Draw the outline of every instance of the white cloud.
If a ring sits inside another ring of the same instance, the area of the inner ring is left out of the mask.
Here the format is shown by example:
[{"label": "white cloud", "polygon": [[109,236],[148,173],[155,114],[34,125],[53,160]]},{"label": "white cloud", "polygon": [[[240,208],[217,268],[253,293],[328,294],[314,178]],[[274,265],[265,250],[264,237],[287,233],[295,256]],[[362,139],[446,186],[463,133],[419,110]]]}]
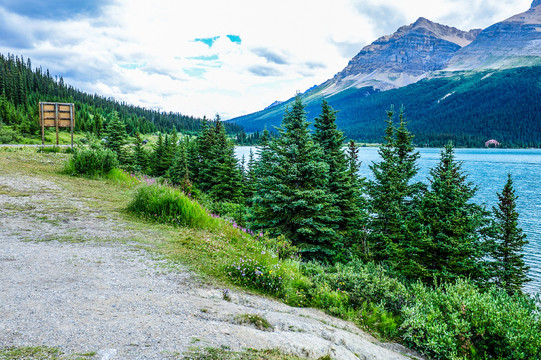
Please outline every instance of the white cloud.
[{"label": "white cloud", "polygon": [[[259,110],[276,100],[283,100],[331,77],[345,66],[350,58],[364,46],[376,39],[416,20],[420,16],[465,30],[487,26],[527,9],[531,0],[414,0],[403,2],[392,0],[277,0],[273,1],[233,0],[228,1],[214,0],[185,1],[169,0],[118,0],[102,8],[98,18],[76,17],[72,20],[51,21],[7,13],[0,8],[0,17],[9,18],[11,39],[21,39],[21,45],[5,42],[0,50],[31,57],[34,65],[51,69],[52,74],[64,75],[64,81],[88,92],[109,96],[138,105],[192,115],[212,117],[219,112],[223,119]],[[211,47],[195,38],[210,38],[220,36]],[[232,42],[226,35],[239,35],[241,43]]]}]

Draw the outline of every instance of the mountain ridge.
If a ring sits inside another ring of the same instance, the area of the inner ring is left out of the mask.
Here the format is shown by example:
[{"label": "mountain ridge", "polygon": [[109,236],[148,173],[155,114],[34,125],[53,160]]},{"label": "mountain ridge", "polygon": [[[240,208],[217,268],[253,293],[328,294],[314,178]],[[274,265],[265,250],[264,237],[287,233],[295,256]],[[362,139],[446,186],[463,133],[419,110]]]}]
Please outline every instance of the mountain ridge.
[{"label": "mountain ridge", "polygon": [[[312,90],[302,94],[306,107],[308,120],[312,121],[319,113],[321,100],[326,99],[338,112],[337,123],[349,138],[365,142],[379,142],[382,132],[380,121],[389,105],[406,105],[406,113],[412,116],[412,127],[421,143],[440,146],[452,139],[457,146],[483,146],[486,135],[510,146],[541,146],[534,136],[541,136],[541,109],[531,104],[541,104],[541,28],[541,0],[534,0],[530,9],[486,28],[463,31],[422,18],[411,24],[399,28],[395,33],[381,37],[361,50],[342,71]],[[291,98],[277,106],[229,120],[245,127],[248,132],[279,125]]]}]

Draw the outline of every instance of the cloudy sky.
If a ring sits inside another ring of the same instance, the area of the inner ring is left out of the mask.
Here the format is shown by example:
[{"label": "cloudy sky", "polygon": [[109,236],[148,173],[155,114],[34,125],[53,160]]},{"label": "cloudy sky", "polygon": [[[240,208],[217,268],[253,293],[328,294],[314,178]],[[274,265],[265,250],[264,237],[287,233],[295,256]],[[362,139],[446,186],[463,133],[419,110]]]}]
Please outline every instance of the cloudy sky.
[{"label": "cloudy sky", "polygon": [[0,53],[10,53],[32,59],[33,67],[49,68],[53,75],[63,76],[65,82],[83,90],[148,108],[179,112],[189,115],[213,117],[218,114],[225,119],[257,111],[277,100],[284,100],[330,78],[346,66],[348,61],[366,45],[383,35],[393,33],[400,26],[409,24],[422,16],[434,21],[464,30],[487,27],[529,8],[532,0],[222,0],[0,0]]}]

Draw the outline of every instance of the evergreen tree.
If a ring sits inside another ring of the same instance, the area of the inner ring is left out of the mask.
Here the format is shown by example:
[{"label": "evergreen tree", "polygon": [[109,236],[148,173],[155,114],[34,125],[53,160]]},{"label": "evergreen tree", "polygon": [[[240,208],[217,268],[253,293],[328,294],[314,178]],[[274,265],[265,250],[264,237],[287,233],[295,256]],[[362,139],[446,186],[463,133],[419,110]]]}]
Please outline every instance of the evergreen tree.
[{"label": "evergreen tree", "polygon": [[151,167],[153,176],[164,176],[166,169],[162,161],[166,150],[165,142],[162,134],[159,133],[157,141],[153,148],[154,150],[152,154],[152,160]]},{"label": "evergreen tree", "polygon": [[282,235],[300,249],[301,254],[304,258],[331,261],[335,255],[334,243],[337,237],[327,211],[332,200],[326,190],[328,186],[328,165],[322,160],[323,152],[318,144],[313,141],[309,132],[304,109],[301,98],[297,96],[290,110],[286,110],[279,132],[280,136],[261,148],[257,175],[259,180],[253,200],[254,204],[251,216],[251,227],[268,231],[271,236]]},{"label": "evergreen tree", "polygon": [[170,179],[173,184],[179,186],[187,194],[191,193],[192,188],[192,184],[190,178],[188,167],[187,149],[188,141],[182,141],[178,147],[173,163],[170,170]]},{"label": "evergreen tree", "polygon": [[135,167],[138,172],[146,173],[148,166],[148,155],[143,146],[143,142],[140,133],[135,133],[134,152],[134,163]]},{"label": "evergreen tree", "polygon": [[522,285],[526,282],[531,281],[527,276],[529,267],[525,265],[523,258],[523,247],[528,243],[526,236],[518,225],[518,219],[519,215],[516,209],[516,197],[511,174],[508,174],[507,182],[504,187],[501,194],[497,193],[499,201],[498,207],[493,207],[493,212],[495,220],[493,237],[495,241],[495,246],[492,255],[495,261],[495,280],[498,286],[504,289],[510,294],[521,292]]},{"label": "evergreen tree", "polygon": [[345,194],[345,202],[349,204],[346,208],[342,210],[343,215],[346,220],[345,226],[353,245],[353,253],[362,257],[368,259],[367,229],[368,221],[368,203],[364,195],[364,191],[366,188],[366,179],[359,176],[360,166],[358,158],[358,149],[354,141],[350,140],[347,149],[347,177],[348,183]]},{"label": "evergreen tree", "polygon": [[244,188],[244,198],[249,202],[250,202],[255,193],[256,183],[257,182],[256,167],[257,162],[256,162],[254,153],[251,148],[250,151],[247,166],[245,173]]},{"label": "evergreen tree", "polygon": [[348,172],[348,160],[343,148],[345,139],[343,133],[339,131],[336,125],[336,112],[323,99],[321,115],[315,119],[315,127],[314,140],[319,144],[323,151],[324,155],[323,159],[329,166],[327,191],[331,199],[331,203],[327,211],[327,215],[332,218],[332,223],[340,234],[342,239],[342,243],[336,243],[337,251],[344,259],[348,257],[347,252],[351,251],[353,243],[359,244],[359,236],[358,228],[363,217],[360,206],[360,192],[358,191],[359,181],[357,173],[353,174]]},{"label": "evergreen tree", "polygon": [[126,157],[124,153],[123,147],[126,142],[127,136],[124,123],[120,120],[119,115],[115,110],[112,114],[111,112],[109,123],[107,127],[107,140],[105,146],[110,149],[116,153],[119,161],[123,165],[126,161]]},{"label": "evergreen tree", "polygon": [[215,142],[209,153],[210,157],[206,163],[208,167],[207,169],[211,177],[209,180],[210,186],[209,193],[214,200],[221,202],[227,202],[240,203],[242,200],[242,174],[234,150],[234,143],[228,139],[222,122],[217,118],[214,129],[215,137]]},{"label": "evergreen tree", "polygon": [[[197,139],[197,150],[198,164],[196,185],[202,192],[209,192],[215,183],[215,179],[214,174],[216,169],[214,168],[216,164],[214,157],[213,149],[215,149],[217,140],[216,137],[216,133],[221,133],[219,123],[215,126],[205,123],[203,126],[203,132]],[[216,126],[219,128],[216,132]]]},{"label": "evergreen tree", "polygon": [[433,285],[434,280],[451,281],[459,277],[468,277],[475,281],[482,282],[486,279],[487,268],[483,258],[487,255],[486,246],[483,240],[483,231],[487,224],[486,210],[471,201],[475,194],[477,189],[472,183],[467,181],[467,177],[461,169],[461,162],[455,162],[453,145],[449,142],[442,151],[439,164],[434,168],[430,170],[430,189],[424,193],[419,203],[417,224],[418,230],[410,247],[410,264],[405,271],[409,275]]},{"label": "evergreen tree", "polygon": [[416,162],[420,154],[415,150],[412,142],[413,136],[407,129],[402,109],[399,116],[400,123],[397,129],[393,123],[394,109],[387,111],[387,126],[383,143],[380,147],[378,152],[382,159],[379,163],[373,163],[370,167],[374,175],[374,180],[369,181],[367,189],[370,197],[370,207],[372,214],[370,224],[371,229],[368,253],[373,260],[397,263],[404,254],[404,250],[409,232],[408,225],[413,213],[412,202],[423,186],[418,183],[410,184],[411,180],[417,173],[418,167]]}]

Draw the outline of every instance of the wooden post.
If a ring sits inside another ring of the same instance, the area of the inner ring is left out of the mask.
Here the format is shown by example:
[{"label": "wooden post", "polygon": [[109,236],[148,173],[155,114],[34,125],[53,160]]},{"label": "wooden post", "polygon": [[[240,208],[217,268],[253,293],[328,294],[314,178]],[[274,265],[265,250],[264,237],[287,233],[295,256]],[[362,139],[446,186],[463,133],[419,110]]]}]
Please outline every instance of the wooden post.
[{"label": "wooden post", "polygon": [[74,113],[73,104],[70,104],[70,118],[71,136],[71,148],[73,151],[73,146],[74,128]]},{"label": "wooden post", "polygon": [[44,140],[45,138],[44,133],[45,123],[44,125],[45,119],[44,121],[43,107],[43,103],[41,102],[39,103],[40,109],[39,108],[41,128],[42,138],[42,147],[44,147]]},{"label": "wooden post", "polygon": [[58,103],[55,103],[55,117],[56,135],[56,145],[59,146],[59,107]]}]

